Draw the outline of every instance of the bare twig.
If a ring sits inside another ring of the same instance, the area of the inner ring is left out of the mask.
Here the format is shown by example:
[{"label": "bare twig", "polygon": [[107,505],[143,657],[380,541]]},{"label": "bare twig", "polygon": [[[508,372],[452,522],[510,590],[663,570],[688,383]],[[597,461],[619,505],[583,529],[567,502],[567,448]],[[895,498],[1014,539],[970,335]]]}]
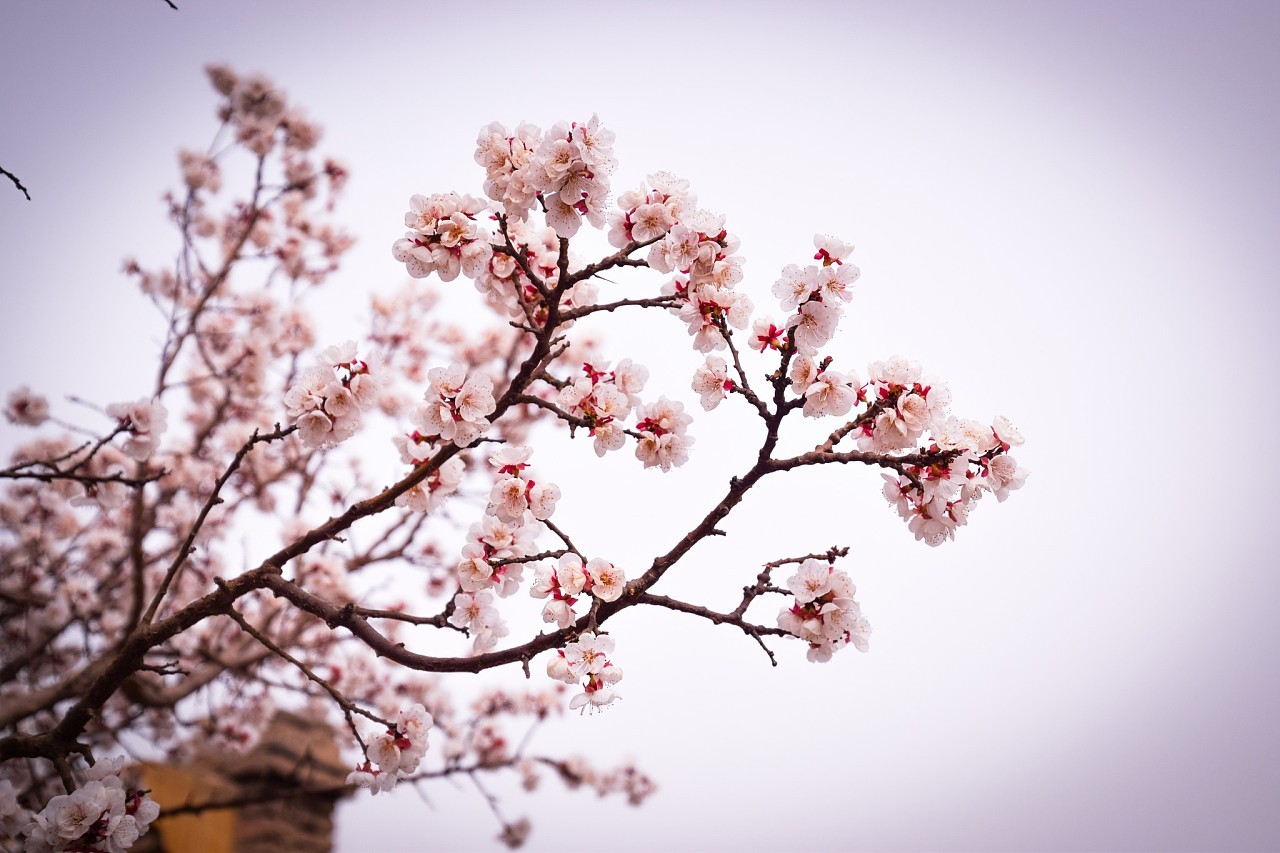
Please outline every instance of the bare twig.
[{"label": "bare twig", "polygon": [[637,596],[637,602],[661,607],[702,617],[716,624],[728,624],[736,626],[749,636],[753,637],[768,656],[773,666],[777,666],[776,657],[763,641],[762,637],[766,635],[794,636],[780,627],[756,625],[745,621],[740,613],[721,613],[713,611],[708,608],[664,596],[645,592]]},{"label": "bare twig", "polygon": [[26,187],[21,182],[19,178],[11,172],[1,167],[0,168],[0,175],[7,176],[14,184],[17,189],[22,192],[29,202],[32,199]]}]

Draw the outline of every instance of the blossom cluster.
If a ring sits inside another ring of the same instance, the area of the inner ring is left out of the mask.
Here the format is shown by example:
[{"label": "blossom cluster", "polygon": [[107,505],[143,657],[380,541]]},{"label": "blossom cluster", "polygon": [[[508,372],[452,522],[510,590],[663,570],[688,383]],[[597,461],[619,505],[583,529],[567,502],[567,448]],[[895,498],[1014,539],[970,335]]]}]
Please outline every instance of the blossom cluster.
[{"label": "blossom cluster", "polygon": [[959,419],[952,416],[936,428],[929,451],[949,453],[949,460],[928,466],[906,465],[900,476],[883,475],[885,497],[909,526],[916,538],[934,547],[953,538],[957,528],[966,524],[973,507],[984,493],[992,493],[1000,503],[1025,483],[1028,473],[1009,452],[1011,448],[1023,444],[1023,437],[1007,418],[998,415],[990,426],[974,419]]},{"label": "blossom cluster", "polygon": [[477,139],[475,161],[486,169],[485,193],[514,218],[523,220],[539,201],[546,211],[546,221],[560,238],[570,238],[577,232],[584,218],[597,229],[605,224],[605,207],[609,194],[609,177],[616,166],[613,151],[614,134],[601,125],[596,115],[586,122],[558,122],[544,134],[535,126],[523,122],[512,135],[502,124],[495,122],[482,129]]},{"label": "blossom cluster", "polygon": [[660,172],[648,176],[638,189],[622,193],[617,200],[617,209],[610,212],[608,219],[610,228],[608,238],[611,245],[621,249],[632,243],[651,243],[666,235],[681,219],[682,215],[696,208],[696,197],[691,193],[689,181],[664,172]]},{"label": "blossom cluster", "polygon": [[803,268],[793,264],[784,267],[781,276],[775,283],[772,291],[779,299],[783,310],[793,312],[783,324],[790,334],[796,350],[800,355],[812,356],[832,338],[838,325],[844,305],[852,299],[851,288],[860,275],[858,268],[845,262],[855,247],[829,235],[815,235],[813,243],[817,251],[814,257],[822,265],[809,265]]},{"label": "blossom cluster", "polygon": [[809,661],[824,662],[829,660],[834,652],[850,644],[862,652],[867,651],[871,628],[854,596],[856,589],[848,574],[819,559],[810,558],[803,561],[786,583],[795,598],[792,606],[781,610],[778,616],[779,627],[810,644],[807,654]]},{"label": "blossom cluster", "polygon": [[434,368],[428,372],[429,385],[424,395],[425,403],[418,406],[413,413],[413,421],[422,435],[452,442],[459,447],[466,447],[482,435],[489,426],[488,418],[496,409],[492,379],[484,373],[467,371],[465,364],[454,363],[447,367]]},{"label": "blossom cluster", "polygon": [[109,405],[106,409],[108,415],[117,419],[119,429],[128,436],[122,450],[136,461],[144,461],[151,456],[166,428],[167,409],[157,400],[143,398],[133,403],[118,403]]},{"label": "blossom cluster", "polygon": [[598,456],[622,447],[625,442],[625,433],[621,423],[640,402],[639,396],[649,376],[647,368],[624,358],[611,372],[605,363],[598,367],[589,362],[584,362],[582,368],[584,375],[564,385],[558,392],[557,404],[571,416],[585,420],[593,438],[593,447]]},{"label": "blossom cluster", "polygon": [[390,790],[396,785],[397,781],[415,772],[428,747],[427,733],[433,727],[433,718],[419,702],[399,713],[396,724],[371,739],[366,750],[367,760],[347,777],[347,783],[370,790],[375,794]]},{"label": "blossom cluster", "polygon": [[575,553],[566,553],[560,558],[557,566],[551,567],[541,563],[535,566],[534,581],[530,589],[532,598],[547,599],[542,612],[543,622],[556,624],[560,629],[567,629],[578,618],[573,609],[583,592],[589,593],[597,599],[608,602],[617,600],[625,589],[626,579],[624,571],[605,559],[597,557],[589,559],[584,565],[582,557]]},{"label": "blossom cluster", "polygon": [[[274,145],[276,132],[282,132],[288,147],[300,151],[310,150],[320,141],[321,129],[319,125],[306,121],[299,109],[290,107],[283,92],[268,78],[257,74],[240,76],[225,65],[211,65],[206,70],[214,87],[228,99],[222,110],[222,117],[234,127],[238,142],[258,155],[265,155]],[[190,162],[183,171],[206,172],[196,164],[196,158],[189,156],[183,159]],[[206,183],[212,179],[204,177]]]},{"label": "blossom cluster", "polygon": [[[587,123],[557,123],[545,135],[535,126],[522,123],[513,134],[496,122],[480,131],[474,159],[486,169],[485,193],[499,208],[490,218],[502,218],[502,233],[492,233],[480,220],[490,208],[489,202],[455,193],[412,196],[404,221],[411,231],[392,245],[393,256],[417,279],[435,273],[448,282],[460,273],[469,277],[491,305],[513,317],[529,315],[536,323],[544,322],[548,309],[539,286],[553,286],[559,276],[559,239],[574,235],[585,217],[594,227],[602,227],[609,190],[608,176],[617,164],[612,155],[613,136],[594,115]],[[559,301],[565,311],[594,303],[597,287],[592,281],[578,281]],[[546,226],[538,229],[526,220],[536,205],[546,210]]]},{"label": "blossom cluster", "polygon": [[659,272],[677,274],[662,286],[662,294],[675,298],[676,302],[669,310],[685,323],[696,350],[703,353],[725,348],[727,343],[720,326],[746,329],[753,307],[748,295],[733,289],[743,279],[742,264],[744,259],[736,254],[741,242],[724,228],[725,216],[699,209],[683,212],[681,220],[649,248],[647,266]]},{"label": "blossom cluster", "polygon": [[619,682],[623,676],[622,670],[609,660],[614,648],[614,642],[611,636],[584,631],[577,639],[556,652],[548,661],[547,672],[550,677],[570,685],[581,684],[583,691],[571,700],[569,709],[598,710],[620,698],[611,687]]},{"label": "blossom cluster", "polygon": [[527,462],[533,451],[528,445],[503,446],[490,457],[490,461],[498,470],[499,478],[492,488],[486,512],[505,522],[518,523],[522,521],[526,511],[539,521],[551,518],[560,495],[560,490],[555,484],[534,481]]},{"label": "blossom cluster", "polygon": [[469,632],[477,650],[489,650],[509,631],[493,603],[493,591],[502,598],[515,594],[522,581],[526,558],[534,554],[534,542],[543,529],[542,521],[550,518],[560,497],[557,485],[535,479],[529,465],[532,449],[524,444],[499,447],[488,459],[497,476],[482,521],[470,528],[456,571],[457,583],[461,590],[454,597],[450,623]]},{"label": "blossom cluster", "polygon": [[688,462],[688,450],[696,440],[686,432],[692,418],[684,412],[683,404],[661,396],[654,402],[639,409],[637,413],[639,418],[636,429],[640,434],[636,449],[636,457],[641,460],[646,468],[657,466],[666,471]]},{"label": "blossom cluster", "polygon": [[875,418],[864,424],[857,437],[859,449],[874,452],[886,452],[915,446],[926,430],[936,429],[945,422],[951,394],[948,388],[936,380],[923,377],[920,363],[896,356],[884,361],[873,362],[868,368],[869,384],[863,395],[877,401]]},{"label": "blossom cluster", "polygon": [[[223,179],[217,156],[188,150],[179,152],[179,165],[189,198],[175,207],[190,224],[194,237],[219,237],[227,256],[234,256],[245,242],[277,260],[280,268],[291,280],[305,279],[317,284],[337,268],[338,259],[353,243],[352,236],[312,215],[305,202],[316,197],[323,176],[330,191],[329,206],[347,179],[347,170],[331,158],[318,165],[310,156],[322,136],[322,128],[289,103],[282,91],[263,75],[239,75],[221,64],[205,68],[215,89],[225,97],[218,116],[234,130],[236,142],[264,162],[270,153],[278,152],[284,185],[276,214],[237,203],[228,216],[220,220],[208,212],[206,195],[218,193]],[[171,274],[145,274],[143,286],[168,298],[181,296],[181,282]],[[321,250],[318,259],[309,252],[314,248]]]},{"label": "blossom cluster", "polygon": [[39,426],[49,418],[49,407],[47,398],[33,391],[27,386],[22,386],[10,392],[7,398],[4,410],[4,417],[11,423],[23,426]]},{"label": "blossom cluster", "polygon": [[357,355],[357,346],[353,340],[340,345],[330,346],[320,354],[320,366],[303,371],[295,384],[288,389],[284,398],[287,413],[298,426],[301,442],[309,448],[331,447],[349,438],[359,430],[362,422],[362,411],[371,408],[375,402],[383,380],[375,358],[360,359]]},{"label": "blossom cluster", "polygon": [[13,833],[22,817],[28,818],[20,830],[26,836],[25,849],[29,853],[44,853],[48,851],[101,851],[105,853],[118,853],[131,847],[146,832],[159,813],[159,806],[144,791],[125,785],[120,776],[124,763],[123,757],[98,762],[83,772],[86,781],[70,793],[53,797],[40,812],[31,815],[17,803],[11,783],[0,779],[0,828]]},{"label": "blossom cluster", "polygon": [[416,194],[410,198],[410,209],[405,215],[405,223],[411,230],[393,245],[393,255],[398,261],[405,263],[408,273],[415,278],[423,278],[434,272],[444,281],[451,281],[462,271],[473,278],[481,274],[489,264],[492,255],[491,234],[478,222],[478,218],[489,206],[482,200],[450,192],[428,196]]}]

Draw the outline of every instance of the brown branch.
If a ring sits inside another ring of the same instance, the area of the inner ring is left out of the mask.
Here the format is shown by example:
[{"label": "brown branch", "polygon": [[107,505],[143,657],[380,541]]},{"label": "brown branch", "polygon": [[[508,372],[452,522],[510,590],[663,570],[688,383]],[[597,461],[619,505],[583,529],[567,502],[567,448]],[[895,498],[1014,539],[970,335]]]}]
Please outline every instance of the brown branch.
[{"label": "brown branch", "polygon": [[578,319],[593,314],[601,312],[611,312],[620,308],[632,306],[643,307],[673,307],[681,301],[681,297],[673,294],[655,297],[636,299],[624,299],[609,303],[599,303],[569,310],[562,315],[563,319],[568,320]]},{"label": "brown branch", "polygon": [[577,555],[585,561],[586,559],[585,555],[576,547],[565,533],[549,519],[544,519],[543,522],[549,529],[559,537],[569,551]]},{"label": "brown branch", "polygon": [[[594,276],[599,273],[616,267],[629,266],[648,267],[647,261],[629,258],[629,254],[648,246],[662,239],[667,235],[663,234],[650,240],[642,242],[632,241],[612,255],[578,270],[569,277],[569,285]],[[563,278],[561,284],[565,284]]]},{"label": "brown branch", "polygon": [[[589,419],[574,415],[565,411],[553,403],[535,395],[525,395],[518,397],[515,403],[535,406],[555,414],[559,419],[569,424],[572,431],[579,428],[589,430],[594,428],[595,423]],[[625,427],[622,431],[626,434],[638,440],[643,438],[643,434]]]},{"label": "brown branch", "polygon": [[[46,651],[52,642],[77,620],[69,619],[45,634],[36,641],[27,646],[25,650],[14,655],[0,667],[0,684],[7,684],[26,668],[26,666],[42,652]],[[12,653],[11,649],[7,652]]]},{"label": "brown branch", "polygon": [[225,672],[242,670],[261,662],[271,655],[269,651],[262,650],[230,662],[211,662],[202,665],[192,671],[179,683],[172,685],[156,685],[150,678],[145,678],[139,673],[127,679],[121,686],[122,693],[133,703],[150,708],[172,708],[176,703],[209,684]]},{"label": "brown branch", "polygon": [[0,470],[0,479],[27,479],[45,483],[51,483],[58,480],[66,480],[88,485],[97,485],[109,483],[116,483],[133,488],[139,488],[164,476],[167,472],[159,471],[138,477],[128,477],[120,473],[108,475],[94,475],[78,474],[60,471],[45,472]]},{"label": "brown branch", "polygon": [[[237,261],[257,222],[265,210],[265,206],[258,204],[264,188],[263,177],[267,157],[261,154],[258,158],[253,190],[248,211],[236,241],[225,254],[223,264],[217,273],[208,278],[208,283],[191,308],[182,331],[177,330],[178,321],[177,306],[181,300],[175,299],[174,308],[166,341],[162,348],[160,368],[157,375],[155,397],[159,397],[167,387],[167,374],[175,363],[186,340],[195,332],[198,321],[216,292],[229,277],[233,264]],[[283,194],[267,201],[268,206]]]}]

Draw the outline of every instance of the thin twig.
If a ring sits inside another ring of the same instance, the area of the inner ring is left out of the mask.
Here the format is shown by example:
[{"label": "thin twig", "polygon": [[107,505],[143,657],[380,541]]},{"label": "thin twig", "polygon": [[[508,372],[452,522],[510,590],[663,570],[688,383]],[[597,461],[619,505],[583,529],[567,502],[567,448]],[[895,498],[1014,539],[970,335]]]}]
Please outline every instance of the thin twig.
[{"label": "thin twig", "polygon": [[0,174],[8,177],[14,184],[18,190],[22,192],[29,202],[31,197],[28,191],[17,176],[0,166]]},{"label": "thin twig", "polygon": [[[287,652],[255,628],[232,606],[227,606],[226,615],[238,624],[242,629],[274,654],[296,667],[305,677],[325,691],[341,708],[351,731],[359,743],[367,758],[367,747],[360,734],[353,715],[358,714],[389,729],[395,728],[392,723],[362,708],[349,700],[327,681],[317,675],[305,664]],[[221,589],[226,587],[225,581],[215,577],[215,582]]]},{"label": "thin twig", "polygon": [[241,447],[215,484],[181,546],[177,552],[150,604],[140,620],[142,624],[149,624],[154,617],[169,588],[193,551],[194,541],[213,507],[221,503],[220,491],[253,447],[259,443],[277,440],[290,434],[297,429],[296,425],[284,428],[277,425],[273,431],[262,435],[256,428],[249,440]]}]

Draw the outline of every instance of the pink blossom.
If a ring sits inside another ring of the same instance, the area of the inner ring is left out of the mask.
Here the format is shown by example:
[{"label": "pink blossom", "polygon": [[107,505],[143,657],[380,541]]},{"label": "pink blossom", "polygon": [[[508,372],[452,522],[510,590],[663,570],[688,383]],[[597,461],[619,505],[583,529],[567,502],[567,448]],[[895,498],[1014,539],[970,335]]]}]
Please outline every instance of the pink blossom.
[{"label": "pink blossom", "polygon": [[708,356],[703,366],[696,371],[692,383],[692,390],[699,394],[702,407],[709,411],[717,407],[729,391],[735,387],[733,381],[728,378],[726,361],[718,356]]},{"label": "pink blossom", "polygon": [[47,398],[33,392],[25,385],[9,393],[4,411],[5,418],[11,423],[27,426],[38,426],[48,419],[49,413]]},{"label": "pink blossom", "polygon": [[852,253],[854,246],[830,235],[824,235],[816,234],[813,239],[813,243],[817,251],[813,259],[820,260],[824,265],[840,265]]},{"label": "pink blossom", "polygon": [[620,597],[625,588],[626,580],[624,572],[611,563],[601,558],[593,558],[586,564],[586,570],[592,581],[591,592],[595,597],[607,602],[615,601]]},{"label": "pink blossom", "polygon": [[797,313],[787,320],[787,324],[792,331],[797,350],[802,354],[811,355],[828,342],[834,334],[839,320],[839,313],[837,309],[826,302],[811,300],[801,305]]}]

